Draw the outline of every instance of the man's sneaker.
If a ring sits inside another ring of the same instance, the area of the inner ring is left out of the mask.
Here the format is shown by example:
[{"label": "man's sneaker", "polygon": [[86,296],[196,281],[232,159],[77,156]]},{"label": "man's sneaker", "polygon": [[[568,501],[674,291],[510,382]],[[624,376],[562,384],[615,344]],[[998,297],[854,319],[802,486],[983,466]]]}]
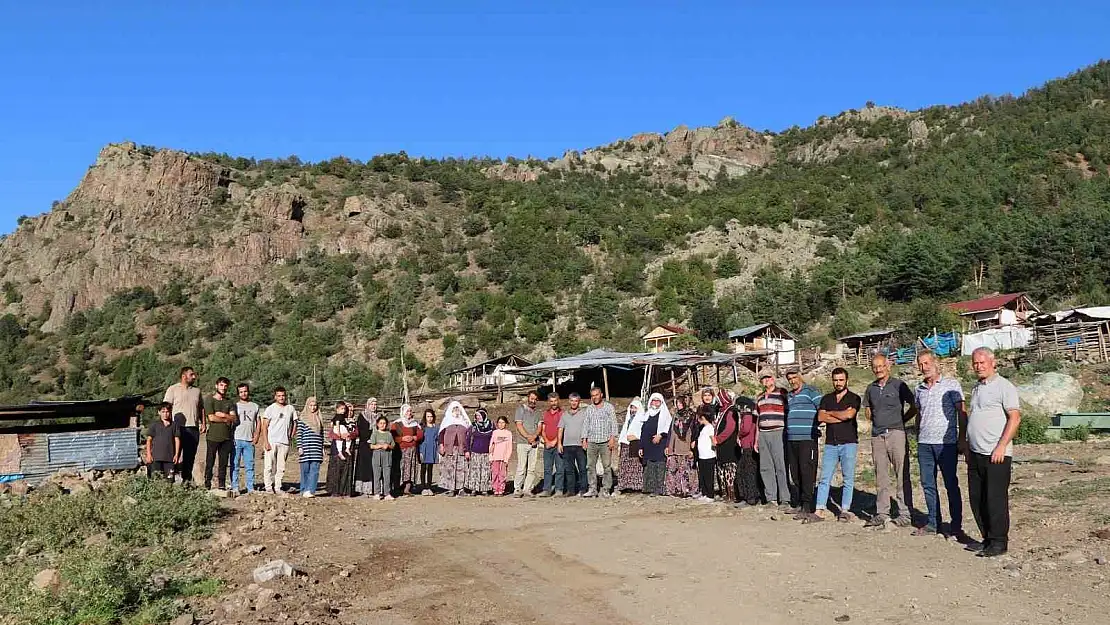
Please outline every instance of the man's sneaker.
[{"label": "man's sneaker", "polygon": [[600,495],[601,498],[607,499],[611,497],[610,493],[606,492],[601,492]]},{"label": "man's sneaker", "polygon": [[992,542],[987,546],[976,554],[979,557],[983,557],[988,558],[1001,556],[1007,553],[1007,546],[1003,543],[996,543]]},{"label": "man's sneaker", "polygon": [[538,497],[543,498],[548,498],[554,496],[554,491],[542,491],[538,496]]},{"label": "man's sneaker", "polygon": [[745,501],[741,501],[736,503],[731,506],[737,509],[744,509],[752,506]]},{"label": "man's sneaker", "polygon": [[525,494],[522,490],[518,490],[514,492],[512,496],[515,498],[523,498]]},{"label": "man's sneaker", "polygon": [[796,521],[805,521],[809,516],[811,514],[803,510],[799,510],[798,512],[793,515],[792,519]]},{"label": "man's sneaker", "polygon": [[864,526],[868,528],[880,528],[884,527],[887,520],[887,518],[881,515],[875,515],[868,519]]},{"label": "man's sneaker", "polygon": [[803,509],[799,506],[789,506],[785,504],[783,506],[785,514],[796,515],[803,512]]},{"label": "man's sneaker", "polygon": [[893,521],[894,524],[899,527],[908,527],[912,526],[912,520],[910,516],[906,515],[896,517]]},{"label": "man's sneaker", "polygon": [[386,495],[384,499],[387,501],[393,501],[395,498],[391,495]]},{"label": "man's sneaker", "polygon": [[972,541],[965,545],[964,549],[967,551],[977,553],[983,551],[989,547],[989,542],[985,541],[981,542]]},{"label": "man's sneaker", "polygon": [[910,535],[917,536],[933,536],[937,533],[935,528],[931,526],[923,526],[925,527],[920,527],[914,530]]},{"label": "man's sneaker", "polygon": [[597,493],[591,490],[592,491],[588,491],[582,495],[580,496],[587,498],[592,498],[597,497]]},{"label": "man's sneaker", "polygon": [[303,498],[313,498],[316,496],[311,492],[305,491],[302,495]]},{"label": "man's sneaker", "polygon": [[429,496],[433,495],[433,492],[429,489],[424,489],[420,492],[421,496]]},{"label": "man's sneaker", "polygon": [[566,498],[570,496],[572,496],[567,492],[563,491],[556,494],[555,496],[559,498]]}]

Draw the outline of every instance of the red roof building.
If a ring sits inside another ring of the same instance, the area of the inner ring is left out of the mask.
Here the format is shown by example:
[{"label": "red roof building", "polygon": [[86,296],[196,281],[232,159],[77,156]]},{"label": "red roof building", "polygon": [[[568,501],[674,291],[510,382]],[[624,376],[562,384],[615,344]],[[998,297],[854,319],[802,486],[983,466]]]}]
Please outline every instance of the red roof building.
[{"label": "red roof building", "polygon": [[1029,317],[1040,312],[1039,308],[1023,293],[994,295],[982,298],[947,304],[948,309],[958,314],[966,320],[969,330],[980,330],[990,328],[1025,324]]}]

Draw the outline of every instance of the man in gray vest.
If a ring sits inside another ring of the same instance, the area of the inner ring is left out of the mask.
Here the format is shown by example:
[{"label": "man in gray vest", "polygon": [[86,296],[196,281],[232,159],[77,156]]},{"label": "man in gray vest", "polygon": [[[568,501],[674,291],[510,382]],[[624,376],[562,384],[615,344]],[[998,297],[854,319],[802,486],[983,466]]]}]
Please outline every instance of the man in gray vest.
[{"label": "man in gray vest", "polygon": [[871,446],[878,488],[875,515],[864,525],[868,527],[882,527],[889,518],[892,497],[897,505],[895,523],[902,527],[909,527],[912,523],[912,489],[907,462],[909,451],[904,425],[917,414],[914,394],[902,380],[890,377],[891,364],[885,355],[878,354],[873,357],[871,367],[876,379],[866,388],[862,401],[862,407],[867,410],[872,426]]}]

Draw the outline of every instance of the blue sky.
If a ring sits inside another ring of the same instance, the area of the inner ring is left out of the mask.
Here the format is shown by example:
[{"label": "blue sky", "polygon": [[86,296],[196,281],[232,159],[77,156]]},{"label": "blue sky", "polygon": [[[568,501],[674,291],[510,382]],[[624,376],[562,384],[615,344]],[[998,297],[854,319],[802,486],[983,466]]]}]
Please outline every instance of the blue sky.
[{"label": "blue sky", "polygon": [[872,101],[909,108],[964,101],[982,94],[1016,93],[1110,56],[1110,10],[1104,1],[862,2],[605,2],[251,2],[54,1],[0,4],[0,192],[0,232],[11,232],[19,215],[41,213],[70,192],[105,143],[128,140],[165,147],[263,157],[296,155],[308,161],[343,155],[364,160],[378,153],[404,150],[413,155],[551,156],[608,142],[640,132],[712,124],[728,114],[753,128],[778,130]]}]

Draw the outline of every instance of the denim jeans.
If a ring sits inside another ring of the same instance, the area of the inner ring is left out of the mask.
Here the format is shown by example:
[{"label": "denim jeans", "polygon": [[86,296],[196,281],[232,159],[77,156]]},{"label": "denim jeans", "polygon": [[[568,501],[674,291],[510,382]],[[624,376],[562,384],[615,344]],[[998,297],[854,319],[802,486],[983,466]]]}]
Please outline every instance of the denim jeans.
[{"label": "denim jeans", "polygon": [[544,467],[543,480],[543,490],[546,492],[554,492],[556,477],[562,470],[562,459],[558,453],[558,449],[556,445],[555,447],[545,447],[543,450],[543,463]]},{"label": "denim jeans", "polygon": [[951,520],[950,533],[956,533],[962,531],[962,500],[957,471],[958,457],[957,446],[953,444],[918,444],[918,458],[922,484],[928,513],[927,527],[937,531],[941,523],[940,502],[936,477],[939,468],[946,489]]},{"label": "denim jeans", "polygon": [[302,461],[300,464],[300,491],[303,493],[308,492],[316,495],[319,481],[319,475],[321,462],[315,461]]},{"label": "denim jeans", "polygon": [[586,464],[586,450],[580,446],[564,446],[564,451],[561,455],[561,467],[556,477],[555,490],[570,494],[585,493],[588,489],[589,479]]},{"label": "denim jeans", "polygon": [[827,509],[831,480],[838,464],[840,465],[843,478],[843,488],[840,508],[842,513],[850,511],[854,492],[854,482],[858,447],[858,443],[848,443],[846,444],[826,444],[821,462],[821,474],[817,494],[817,509]]},{"label": "denim jeans", "polygon": [[255,452],[253,443],[250,441],[235,440],[232,460],[230,489],[238,491],[239,487],[239,481],[240,463],[245,470],[246,490],[249,493],[254,491],[254,484]]}]

